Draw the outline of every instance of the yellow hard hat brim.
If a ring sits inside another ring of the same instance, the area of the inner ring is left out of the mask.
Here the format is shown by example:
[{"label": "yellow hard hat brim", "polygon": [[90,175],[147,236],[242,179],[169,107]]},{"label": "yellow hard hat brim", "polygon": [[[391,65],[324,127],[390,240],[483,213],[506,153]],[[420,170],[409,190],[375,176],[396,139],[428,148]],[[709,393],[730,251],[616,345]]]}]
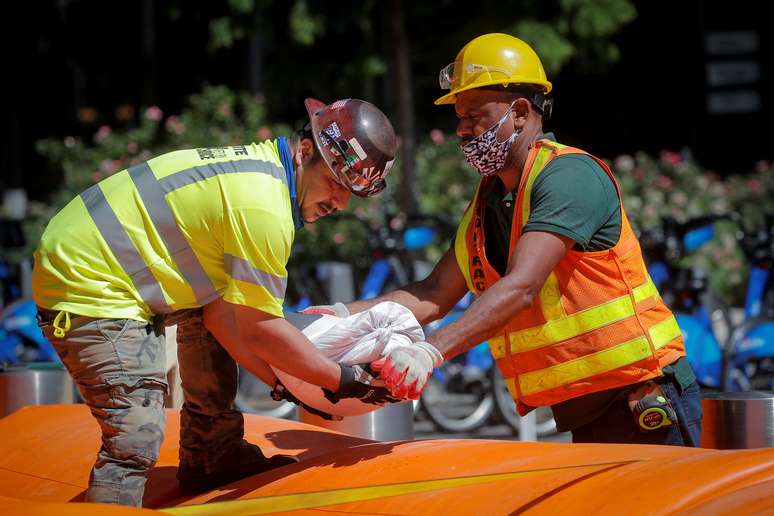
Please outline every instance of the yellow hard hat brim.
[{"label": "yellow hard hat brim", "polygon": [[522,84],[542,86],[544,94],[548,94],[552,89],[552,83],[548,81],[536,81],[532,79],[521,81],[516,77],[505,83],[497,80],[480,82],[474,82],[466,86],[455,89],[448,93],[440,97],[434,101],[434,105],[454,104],[456,101],[456,95],[464,91],[488,86],[497,85],[507,86],[509,84]]}]

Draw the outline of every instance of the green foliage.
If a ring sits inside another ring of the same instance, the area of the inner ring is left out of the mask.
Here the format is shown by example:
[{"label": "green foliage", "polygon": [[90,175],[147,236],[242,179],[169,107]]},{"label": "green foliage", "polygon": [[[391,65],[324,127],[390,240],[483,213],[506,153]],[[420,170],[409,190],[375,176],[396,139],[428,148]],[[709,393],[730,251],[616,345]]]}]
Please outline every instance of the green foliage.
[{"label": "green foliage", "polygon": [[637,15],[634,5],[628,0],[559,0],[555,15],[550,19],[526,16],[508,28],[508,31],[530,43],[539,55],[549,76],[556,75],[570,59],[577,56],[581,57],[583,62],[594,63],[593,68],[603,68],[619,59],[619,51],[617,45],[611,38],[620,31],[622,27],[635,19]]},{"label": "green foliage", "polygon": [[[267,124],[264,98],[234,92],[224,86],[210,86],[190,98],[180,114],[166,115],[156,106],[145,108],[134,126],[127,128],[100,127],[89,141],[72,138],[40,140],[36,150],[63,171],[63,183],[47,204],[31,203],[24,230],[31,247],[24,252],[30,254],[47,221],[72,198],[99,180],[151,157],[173,149],[241,144],[291,133],[288,126]],[[623,192],[624,204],[633,226],[640,229],[656,226],[662,217],[669,216],[681,221],[710,213],[720,214],[738,210],[749,224],[760,227],[763,213],[774,212],[774,171],[769,163],[761,162],[754,171],[721,179],[718,175],[701,167],[688,155],[665,151],[655,158],[644,153],[620,156],[611,163]],[[351,198],[348,217],[333,217],[311,225],[297,234],[295,262],[315,262],[321,260],[340,260],[352,263],[362,272],[371,264],[367,234],[387,224],[397,230],[405,224],[405,215],[399,212],[400,179],[396,160],[386,191],[376,199]],[[456,138],[434,129],[417,145],[416,160],[417,193],[421,213],[440,215],[449,220],[458,221],[474,192],[479,177],[464,161]],[[686,263],[700,266],[710,271],[711,287],[729,303],[740,303],[748,268],[735,242],[733,225],[720,223],[716,239],[687,259]],[[448,234],[440,241],[427,252],[430,261],[437,260],[448,245]]]},{"label": "green foliage", "polygon": [[[624,194],[624,206],[634,228],[650,228],[656,226],[662,217],[671,217],[681,222],[707,214],[727,214],[733,211],[740,213],[750,228],[761,228],[764,223],[762,214],[774,212],[774,171],[769,163],[761,162],[754,171],[721,179],[716,173],[703,169],[690,156],[664,150],[657,159],[640,152],[633,157],[626,155],[617,158],[612,164]],[[711,289],[731,305],[743,302],[744,286],[748,272],[747,265],[735,239],[736,226],[729,222],[717,223],[717,235],[713,241],[684,260],[684,264],[700,267],[709,271]]]},{"label": "green foliage", "polygon": [[553,77],[575,54],[575,47],[566,36],[561,33],[556,27],[550,24],[536,20],[523,20],[513,26],[512,32],[531,45],[540,57],[547,74]]},{"label": "green foliage", "polygon": [[36,150],[54,166],[62,169],[63,181],[59,189],[55,191],[48,203],[31,203],[24,231],[30,248],[23,250],[28,256],[37,244],[47,221],[70,200],[95,182],[133,165],[174,149],[210,146],[224,146],[264,140],[274,136],[291,134],[290,127],[283,125],[271,125],[266,122],[264,100],[245,93],[236,93],[223,86],[210,86],[188,99],[188,105],[180,114],[166,115],[155,105],[143,110],[136,126],[126,129],[101,126],[89,142],[68,136],[63,139],[51,138],[37,141]]},{"label": "green foliage", "polygon": [[291,10],[290,19],[290,23],[291,33],[293,40],[302,45],[308,47],[312,45],[317,38],[325,32],[325,26],[324,19],[319,15],[312,15],[309,10],[306,0],[296,0]]},{"label": "green foliage", "polygon": [[598,37],[608,37],[617,33],[622,26],[634,20],[637,14],[635,7],[629,0],[561,0],[562,9],[570,16],[569,31],[582,38],[592,39]]},{"label": "green foliage", "polygon": [[236,26],[231,18],[225,17],[212,19],[209,26],[210,36],[209,47],[210,51],[215,51],[224,48],[231,48],[234,44],[245,36],[245,32],[243,28]]}]

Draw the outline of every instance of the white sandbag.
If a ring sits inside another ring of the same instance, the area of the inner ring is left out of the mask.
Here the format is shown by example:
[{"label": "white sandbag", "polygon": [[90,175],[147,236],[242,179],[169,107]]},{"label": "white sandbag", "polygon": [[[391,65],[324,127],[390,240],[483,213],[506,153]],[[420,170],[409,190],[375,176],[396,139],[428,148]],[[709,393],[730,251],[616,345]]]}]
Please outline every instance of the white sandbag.
[{"label": "white sandbag", "polygon": [[[409,346],[416,342],[424,340],[424,332],[412,312],[400,304],[388,301],[378,304],[366,311],[343,318],[335,316],[324,315],[301,330],[317,348],[334,361],[345,365],[368,364],[399,346]],[[345,399],[333,404],[324,397],[321,388],[298,379],[272,366],[279,379],[292,394],[305,403],[319,410],[338,416],[351,416],[363,414],[379,408],[379,405],[361,402],[357,399]]]}]

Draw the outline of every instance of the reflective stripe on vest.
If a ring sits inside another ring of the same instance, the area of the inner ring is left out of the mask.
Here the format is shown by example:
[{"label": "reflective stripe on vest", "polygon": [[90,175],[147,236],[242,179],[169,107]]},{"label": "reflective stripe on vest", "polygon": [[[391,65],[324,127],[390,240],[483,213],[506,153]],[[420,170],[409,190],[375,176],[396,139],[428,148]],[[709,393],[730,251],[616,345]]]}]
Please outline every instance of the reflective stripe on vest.
[{"label": "reflective stripe on vest", "polygon": [[[650,357],[652,352],[648,339],[642,336],[592,354],[586,355],[571,361],[560,363],[554,366],[517,375],[522,396],[527,396],[534,393],[566,385],[578,380],[614,370],[627,365]],[[655,349],[659,349],[681,335],[679,327],[674,317],[670,316],[665,320],[650,327],[648,332]],[[514,383],[514,378],[509,378],[506,382]]]},{"label": "reflective stripe on vest", "polygon": [[[541,325],[513,332],[508,333],[511,353],[518,353],[536,349],[569,339],[628,318],[635,315],[635,305],[647,300],[658,297],[658,291],[651,280],[633,289],[634,302],[631,296],[625,295],[605,303],[573,314],[551,319]],[[499,359],[505,357],[506,353],[503,336],[492,338],[489,342],[494,358]]]},{"label": "reflective stripe on vest", "polygon": [[[171,174],[159,180],[146,162],[131,167],[127,170],[149,216],[165,247],[170,258],[191,288],[199,306],[204,306],[219,296],[213,284],[181,230],[165,197],[169,193],[185,186],[223,174],[244,173],[260,173],[270,175],[287,183],[284,169],[270,162],[249,159],[203,164]],[[130,278],[145,303],[157,314],[169,313],[175,310],[167,303],[160,283],[155,277],[107,201],[99,185],[95,184],[80,195],[97,228],[121,266]],[[245,260],[226,255],[224,259],[227,270],[237,279],[262,286],[276,297],[283,297],[287,279],[251,267]]]}]

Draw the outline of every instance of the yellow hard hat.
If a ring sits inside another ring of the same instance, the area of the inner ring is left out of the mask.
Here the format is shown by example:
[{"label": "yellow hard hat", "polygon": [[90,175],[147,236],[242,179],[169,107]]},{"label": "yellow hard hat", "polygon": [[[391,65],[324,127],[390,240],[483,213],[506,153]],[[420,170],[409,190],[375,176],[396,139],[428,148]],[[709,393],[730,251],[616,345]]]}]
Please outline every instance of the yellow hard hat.
[{"label": "yellow hard hat", "polygon": [[544,94],[551,92],[552,85],[547,79],[541,61],[533,49],[525,42],[515,37],[500,33],[492,33],[477,37],[468,43],[459,51],[454,62],[442,69],[439,75],[440,88],[450,90],[448,94],[442,96],[435,101],[436,105],[455,103],[456,94],[471,89],[494,85],[525,84],[539,86]]}]

